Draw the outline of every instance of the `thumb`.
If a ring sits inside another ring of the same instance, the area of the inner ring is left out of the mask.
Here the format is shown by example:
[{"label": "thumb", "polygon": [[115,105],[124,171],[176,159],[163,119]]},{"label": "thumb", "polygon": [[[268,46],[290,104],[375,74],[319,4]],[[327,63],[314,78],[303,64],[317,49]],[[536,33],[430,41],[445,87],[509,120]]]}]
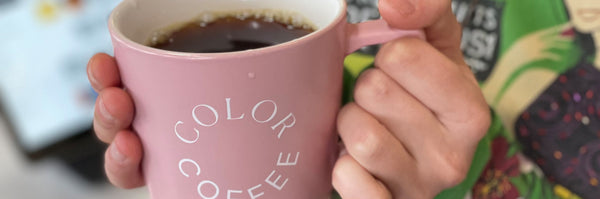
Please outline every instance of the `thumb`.
[{"label": "thumb", "polygon": [[451,0],[379,0],[379,10],[382,17],[390,26],[402,29],[423,29],[430,44],[456,63],[464,64],[462,54],[460,49],[461,31],[461,27],[452,12],[450,5]]}]

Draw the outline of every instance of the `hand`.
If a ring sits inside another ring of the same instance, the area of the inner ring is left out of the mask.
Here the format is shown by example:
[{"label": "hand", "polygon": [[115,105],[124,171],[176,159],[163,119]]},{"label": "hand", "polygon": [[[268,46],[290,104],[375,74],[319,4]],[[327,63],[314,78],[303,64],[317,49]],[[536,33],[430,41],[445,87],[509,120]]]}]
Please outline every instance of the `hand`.
[{"label": "hand", "polygon": [[96,103],[93,122],[94,130],[98,138],[104,142],[111,143],[105,154],[105,169],[108,177],[113,185],[123,188],[136,188],[144,185],[143,175],[140,168],[140,163],[142,156],[142,150],[141,143],[137,135],[130,130],[130,126],[133,118],[134,108],[131,98],[126,91],[120,88],[121,82],[117,65],[115,59],[105,54],[97,54],[91,58],[87,67],[88,78],[92,86],[99,94]]},{"label": "hand", "polygon": [[357,81],[354,96],[356,102],[346,105],[340,112],[338,118],[338,130],[345,146],[341,153],[333,172],[333,185],[344,199],[361,198],[404,198],[411,199],[432,198],[444,189],[457,185],[465,177],[478,142],[486,133],[490,123],[489,109],[475,79],[468,66],[464,63],[460,47],[461,29],[450,9],[449,1],[429,0],[411,1],[416,3],[412,8],[404,3],[409,0],[381,0],[378,5],[383,18],[393,27],[407,29],[424,28],[428,41],[412,38],[402,38],[383,46],[376,58],[376,68],[364,72]]}]

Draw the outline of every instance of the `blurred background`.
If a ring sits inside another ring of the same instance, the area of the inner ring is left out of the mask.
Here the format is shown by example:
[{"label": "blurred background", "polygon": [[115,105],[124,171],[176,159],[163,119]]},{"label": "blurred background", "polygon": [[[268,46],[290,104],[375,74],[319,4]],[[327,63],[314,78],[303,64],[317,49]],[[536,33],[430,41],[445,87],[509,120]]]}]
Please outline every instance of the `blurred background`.
[{"label": "blurred background", "polygon": [[147,191],[143,188],[136,190],[120,190],[108,184],[103,171],[103,152],[106,146],[98,141],[91,132],[91,125],[94,102],[97,95],[88,84],[86,73],[86,65],[88,60],[94,53],[101,52],[112,54],[112,48],[106,24],[110,11],[120,0],[0,0],[0,80],[0,198],[7,199],[50,198],[70,199],[93,198],[148,198]]},{"label": "blurred background", "polygon": [[[103,169],[103,157],[106,146],[95,138],[91,129],[94,102],[97,95],[89,85],[86,73],[86,65],[89,58],[95,53],[104,52],[112,55],[112,47],[107,27],[107,21],[110,11],[122,0],[0,0],[0,199],[20,199],[43,198],[51,199],[110,198],[150,198],[145,188],[133,190],[121,190],[110,185],[106,180]],[[349,4],[348,11],[349,15],[348,20],[353,23],[379,18],[376,0],[347,0]],[[363,53],[373,54],[378,50],[377,45],[361,49]]]}]

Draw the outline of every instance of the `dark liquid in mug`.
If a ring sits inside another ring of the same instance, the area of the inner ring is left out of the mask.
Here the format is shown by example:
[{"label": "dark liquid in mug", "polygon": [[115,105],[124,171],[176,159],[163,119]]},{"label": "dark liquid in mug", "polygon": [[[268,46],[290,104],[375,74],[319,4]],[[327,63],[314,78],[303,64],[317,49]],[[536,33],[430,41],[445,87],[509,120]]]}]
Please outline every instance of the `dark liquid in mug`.
[{"label": "dark liquid in mug", "polygon": [[283,43],[302,37],[311,33],[315,29],[305,25],[292,25],[259,17],[251,17],[243,18],[231,16],[225,16],[212,21],[208,23],[202,22],[191,22],[174,31],[169,34],[158,41],[150,45],[155,48],[172,51],[194,53],[215,53],[241,51],[266,47]]}]

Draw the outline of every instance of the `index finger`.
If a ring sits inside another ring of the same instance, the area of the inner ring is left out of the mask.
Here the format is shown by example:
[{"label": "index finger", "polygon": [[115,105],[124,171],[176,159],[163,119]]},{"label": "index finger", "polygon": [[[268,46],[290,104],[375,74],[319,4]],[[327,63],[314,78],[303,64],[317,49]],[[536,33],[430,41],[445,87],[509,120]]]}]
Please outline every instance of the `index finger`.
[{"label": "index finger", "polygon": [[117,64],[115,59],[109,55],[102,53],[98,53],[91,58],[88,64],[87,69],[88,78],[92,86],[96,92],[99,92],[105,88],[110,87],[117,87],[121,86],[121,81]]}]

